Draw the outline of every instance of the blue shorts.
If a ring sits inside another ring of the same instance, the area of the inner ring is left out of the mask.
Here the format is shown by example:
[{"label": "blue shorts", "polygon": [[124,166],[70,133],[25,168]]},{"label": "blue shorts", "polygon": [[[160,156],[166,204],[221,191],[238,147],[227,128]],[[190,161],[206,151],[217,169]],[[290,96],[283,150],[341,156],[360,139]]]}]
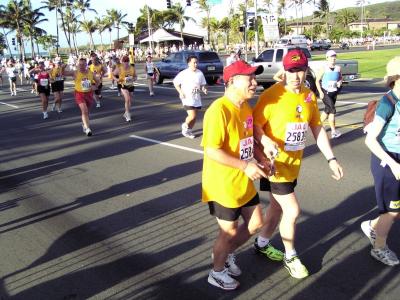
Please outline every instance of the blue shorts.
[{"label": "blue shorts", "polygon": [[[381,160],[372,153],[371,160],[371,171],[374,179],[376,198],[378,208],[380,215],[389,212],[400,212],[400,181],[396,180],[389,166],[387,165],[383,167],[381,164]],[[398,162],[400,162],[400,154],[396,153],[387,152],[392,158]]]}]

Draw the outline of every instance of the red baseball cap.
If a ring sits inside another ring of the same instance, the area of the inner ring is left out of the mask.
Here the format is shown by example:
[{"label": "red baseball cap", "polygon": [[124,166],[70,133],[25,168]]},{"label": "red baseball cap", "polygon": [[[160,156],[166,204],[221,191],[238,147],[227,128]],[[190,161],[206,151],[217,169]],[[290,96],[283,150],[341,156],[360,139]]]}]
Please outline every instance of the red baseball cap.
[{"label": "red baseball cap", "polygon": [[302,50],[298,49],[292,49],[287,52],[283,59],[283,66],[285,71],[292,69],[304,69],[308,67],[308,60],[306,56]]},{"label": "red baseball cap", "polygon": [[263,72],[263,68],[260,64],[260,66],[252,66],[245,62],[246,61],[239,60],[224,68],[223,75],[223,79],[225,83],[227,83],[231,77],[238,75],[249,75],[253,74],[257,75]]}]

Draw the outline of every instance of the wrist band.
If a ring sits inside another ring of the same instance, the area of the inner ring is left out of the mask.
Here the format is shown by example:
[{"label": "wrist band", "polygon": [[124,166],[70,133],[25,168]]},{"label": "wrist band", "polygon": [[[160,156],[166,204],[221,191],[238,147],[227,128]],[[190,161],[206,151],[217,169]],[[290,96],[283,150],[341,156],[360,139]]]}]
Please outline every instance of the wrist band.
[{"label": "wrist band", "polygon": [[335,160],[337,160],[336,157],[333,157],[327,160],[328,164],[332,161]]}]

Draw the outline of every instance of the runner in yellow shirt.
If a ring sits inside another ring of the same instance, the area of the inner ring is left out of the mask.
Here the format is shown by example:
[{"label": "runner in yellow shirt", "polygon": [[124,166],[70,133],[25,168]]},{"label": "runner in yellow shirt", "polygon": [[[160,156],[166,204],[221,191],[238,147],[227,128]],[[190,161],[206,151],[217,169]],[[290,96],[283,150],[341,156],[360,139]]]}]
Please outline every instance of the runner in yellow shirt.
[{"label": "runner in yellow shirt", "polygon": [[[223,77],[226,84],[226,90],[224,96],[216,100],[207,110],[204,117],[202,146],[204,147],[204,155],[202,179],[202,200],[209,205],[210,214],[216,217],[219,227],[219,234],[213,248],[213,269],[209,272],[208,283],[225,290],[233,290],[239,286],[239,282],[230,276],[239,276],[242,272],[235,262],[234,251],[248,240],[263,223],[262,211],[258,194],[252,181],[267,176],[268,165],[263,168],[253,160],[254,147],[253,134],[253,121],[252,110],[247,101],[253,97],[257,86],[254,74],[261,72],[262,68],[252,67],[243,61],[238,61],[225,68]],[[239,224],[240,215],[244,218],[244,223]]]},{"label": "runner in yellow shirt", "polygon": [[97,56],[95,56],[92,61],[92,63],[89,67],[89,69],[99,81],[99,84],[94,91],[94,96],[96,104],[96,108],[100,108],[101,107],[101,103],[100,99],[102,99],[102,80],[103,76],[108,72]]},{"label": "runner in yellow shirt", "polygon": [[[306,142],[306,133],[310,128],[320,150],[327,160],[329,166],[333,173],[333,178],[337,180],[343,177],[343,172],[332,151],[327,134],[321,124],[320,117],[315,94],[303,85],[308,67],[308,59],[300,49],[291,49],[283,59],[283,65],[285,72],[282,82],[277,83],[262,93],[253,111],[254,121],[254,133],[256,140],[262,145],[267,156],[275,159],[274,168],[276,173],[268,179],[261,178],[260,183],[260,190],[270,191],[270,204],[267,210],[265,224],[254,244],[255,249],[269,258],[278,261],[283,260],[285,267],[293,278],[303,278],[308,276],[308,270],[301,262],[294,247],[296,220],[300,213],[300,207],[294,191]],[[280,220],[280,232],[285,249],[285,254],[271,246],[270,240],[277,226]]]}]

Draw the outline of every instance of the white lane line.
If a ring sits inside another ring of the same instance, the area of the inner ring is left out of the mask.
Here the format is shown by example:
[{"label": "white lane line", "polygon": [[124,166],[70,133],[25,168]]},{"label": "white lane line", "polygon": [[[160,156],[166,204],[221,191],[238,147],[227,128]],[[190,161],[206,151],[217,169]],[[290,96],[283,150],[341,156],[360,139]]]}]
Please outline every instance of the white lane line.
[{"label": "white lane line", "polygon": [[0,102],[0,104],[1,104],[12,107],[13,108],[17,108],[18,110],[19,107],[15,105],[10,104],[2,102]]},{"label": "white lane line", "polygon": [[200,154],[203,154],[203,151],[187,147],[169,143],[164,142],[157,140],[152,139],[139,136],[135,135],[130,135],[130,137],[146,141],[153,143],[162,145],[166,146],[183,150]]}]

